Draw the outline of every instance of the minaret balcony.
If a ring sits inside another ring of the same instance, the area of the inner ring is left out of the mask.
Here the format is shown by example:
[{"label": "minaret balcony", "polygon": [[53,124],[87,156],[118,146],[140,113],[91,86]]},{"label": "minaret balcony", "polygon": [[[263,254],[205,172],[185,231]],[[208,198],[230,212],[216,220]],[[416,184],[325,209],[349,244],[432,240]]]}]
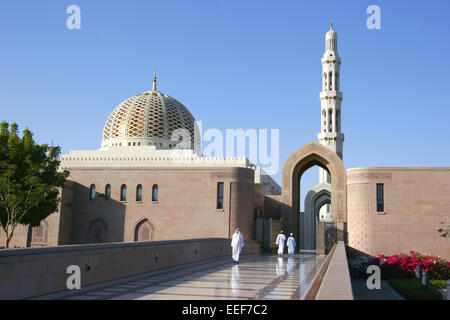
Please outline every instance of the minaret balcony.
[{"label": "minaret balcony", "polygon": [[340,132],[323,132],[318,134],[318,140],[335,140],[339,142],[343,142],[344,140],[344,134]]},{"label": "minaret balcony", "polygon": [[341,100],[343,99],[343,95],[342,92],[338,91],[330,90],[332,91],[321,91],[320,94],[320,100],[327,99],[337,99]]},{"label": "minaret balcony", "polygon": [[322,64],[331,63],[335,63],[339,65],[341,64],[341,59],[337,53],[326,52],[321,60]]}]

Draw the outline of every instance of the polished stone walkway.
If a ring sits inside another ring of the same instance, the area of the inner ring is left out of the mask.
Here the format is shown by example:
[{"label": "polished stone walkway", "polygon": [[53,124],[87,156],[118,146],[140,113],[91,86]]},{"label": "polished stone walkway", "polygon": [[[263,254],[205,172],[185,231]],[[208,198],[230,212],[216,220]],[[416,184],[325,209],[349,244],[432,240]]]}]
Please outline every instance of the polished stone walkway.
[{"label": "polished stone walkway", "polygon": [[282,258],[273,255],[241,256],[241,262],[237,265],[232,264],[231,257],[223,257],[195,263],[183,265],[89,286],[76,291],[66,291],[39,297],[40,299],[113,300],[169,300],[250,299],[299,299],[303,294],[326,256],[302,253],[290,258],[286,256]]}]

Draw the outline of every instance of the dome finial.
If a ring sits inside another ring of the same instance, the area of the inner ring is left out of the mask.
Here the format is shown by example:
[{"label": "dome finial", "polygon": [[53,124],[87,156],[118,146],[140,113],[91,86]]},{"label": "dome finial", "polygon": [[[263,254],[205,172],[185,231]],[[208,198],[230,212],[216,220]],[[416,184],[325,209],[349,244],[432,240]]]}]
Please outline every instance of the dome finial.
[{"label": "dome finial", "polygon": [[333,30],[333,22],[331,17],[330,20],[330,30]]},{"label": "dome finial", "polygon": [[153,87],[153,91],[156,91],[156,85],[157,81],[156,74],[156,68],[154,72]]}]

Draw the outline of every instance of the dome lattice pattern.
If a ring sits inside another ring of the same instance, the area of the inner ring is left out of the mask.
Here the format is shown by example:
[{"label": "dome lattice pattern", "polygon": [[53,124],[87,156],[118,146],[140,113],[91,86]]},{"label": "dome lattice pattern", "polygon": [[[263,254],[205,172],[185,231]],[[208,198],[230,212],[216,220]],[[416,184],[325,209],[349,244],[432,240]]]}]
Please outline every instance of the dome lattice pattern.
[{"label": "dome lattice pattern", "polygon": [[191,146],[194,149],[194,137],[198,137],[198,130],[194,127],[195,119],[185,106],[176,100],[158,91],[154,90],[143,93],[130,98],[118,105],[108,118],[103,131],[102,147],[115,146],[140,146],[153,145],[164,149],[173,148],[177,142],[171,140],[174,130],[181,128],[188,130],[192,141]]}]

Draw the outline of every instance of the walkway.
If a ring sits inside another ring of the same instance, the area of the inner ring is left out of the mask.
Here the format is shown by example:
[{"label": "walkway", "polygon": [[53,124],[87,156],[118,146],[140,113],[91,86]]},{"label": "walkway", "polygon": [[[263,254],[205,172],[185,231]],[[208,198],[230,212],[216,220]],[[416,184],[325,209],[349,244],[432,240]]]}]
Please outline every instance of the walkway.
[{"label": "walkway", "polygon": [[286,255],[283,259],[273,255],[242,256],[239,265],[234,265],[229,256],[170,268],[89,286],[75,291],[66,291],[34,298],[40,299],[113,300],[168,300],[247,299],[274,299],[278,300],[297,299],[301,297],[326,256],[301,253],[289,259]]}]

